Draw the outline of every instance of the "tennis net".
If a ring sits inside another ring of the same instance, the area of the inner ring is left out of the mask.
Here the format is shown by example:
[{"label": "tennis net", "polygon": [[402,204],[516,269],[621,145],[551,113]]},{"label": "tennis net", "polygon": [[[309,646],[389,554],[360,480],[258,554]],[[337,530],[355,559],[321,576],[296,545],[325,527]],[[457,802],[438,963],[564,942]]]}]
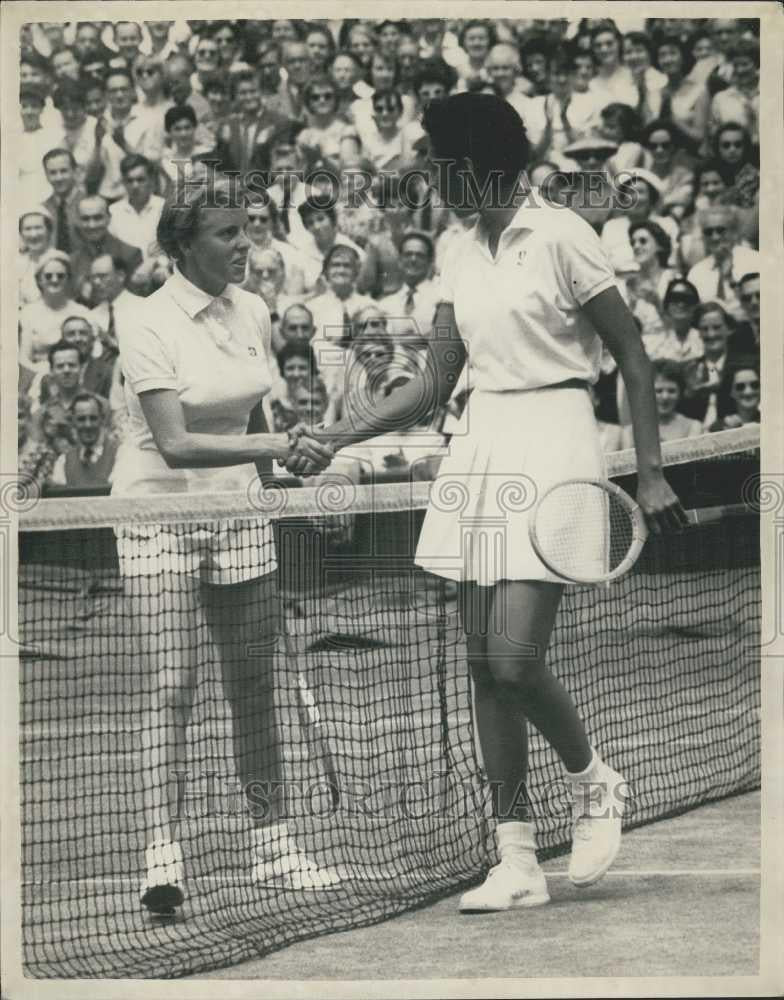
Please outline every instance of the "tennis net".
[{"label": "tennis net", "polygon": [[[267,954],[294,941],[369,924],[436,900],[478,880],[495,859],[492,811],[475,746],[470,685],[454,596],[444,580],[420,572],[411,559],[432,484],[414,481],[382,486],[336,480],[301,489],[259,488],[246,495],[157,497],[142,501],[101,498],[21,502],[19,578],[23,949],[26,974],[37,977],[168,977],[195,973]],[[630,828],[760,784],[759,520],[754,515],[650,541],[633,573],[608,588],[567,588],[548,659],[573,693],[594,743],[629,782],[632,795],[624,823]],[[664,446],[667,476],[687,506],[755,501],[759,460],[757,427]],[[187,897],[176,918],[153,918],[139,903],[150,829],[150,788],[176,820],[185,863]],[[569,797],[553,752],[532,732],[530,793],[543,857],[567,849],[570,837]],[[315,889],[254,878],[254,863],[285,835],[336,883]],[[235,576],[259,576],[274,540],[259,530],[260,511],[273,522],[282,628],[273,651],[262,627],[273,611],[269,593]],[[170,729],[156,730],[162,701],[191,716],[185,746],[177,750]],[[609,456],[611,477],[634,490],[633,452]],[[254,795],[242,794],[250,774]]]}]

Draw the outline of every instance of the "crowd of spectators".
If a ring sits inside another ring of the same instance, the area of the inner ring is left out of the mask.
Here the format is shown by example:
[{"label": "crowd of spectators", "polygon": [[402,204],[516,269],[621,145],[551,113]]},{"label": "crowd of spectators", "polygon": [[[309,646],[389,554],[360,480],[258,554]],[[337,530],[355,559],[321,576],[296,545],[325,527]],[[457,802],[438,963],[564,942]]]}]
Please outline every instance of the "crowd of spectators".
[{"label": "crowd of spectators", "polygon": [[[549,198],[581,213],[599,233],[654,365],[662,440],[683,438],[760,420],[759,137],[759,44],[757,20],[629,17],[606,20],[290,20],[27,23],[21,31],[19,136],[13,139],[19,166],[19,468],[42,486],[97,487],[107,484],[124,429],[125,403],[116,332],[133,324],[138,301],[164,283],[173,265],[155,242],[163,200],[184,180],[214,170],[240,175],[251,195],[246,232],[251,245],[244,287],[265,299],[272,317],[277,373],[267,401],[269,426],[281,430],[300,420],[330,419],[390,392],[424,363],[442,263],[451,241],[475,220],[453,215],[427,187],[421,111],[429,101],[464,90],[494,92],[514,105],[525,123],[533,155],[527,176]],[[411,434],[378,440],[355,454],[378,471],[411,468],[429,475],[470,394],[470,370],[446,407]],[[609,355],[592,394],[607,450],[632,446],[628,403]]]}]

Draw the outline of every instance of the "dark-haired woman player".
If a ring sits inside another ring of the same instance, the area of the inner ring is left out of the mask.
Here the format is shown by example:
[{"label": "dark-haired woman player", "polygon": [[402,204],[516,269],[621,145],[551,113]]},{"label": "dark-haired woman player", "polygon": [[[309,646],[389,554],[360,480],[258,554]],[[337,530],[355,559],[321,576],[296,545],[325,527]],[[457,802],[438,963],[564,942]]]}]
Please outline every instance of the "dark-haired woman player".
[{"label": "dark-haired woman player", "polygon": [[[639,472],[638,501],[654,532],[679,528],[686,517],[663,476],[651,371],[635,322],[616,288],[613,271],[592,228],[571,210],[549,205],[521,179],[530,151],[522,121],[510,104],[489,94],[460,94],[429,104],[423,118],[441,198],[459,214],[479,210],[478,222],[451,246],[442,271],[441,298],[433,324],[432,368],[359,417],[338,422],[316,436],[336,448],[395,425],[405,426],[421,407],[422,393],[446,402],[470,350],[473,383],[468,434],[454,441],[439,471],[439,482],[458,482],[468,499],[458,513],[429,507],[418,544],[417,564],[461,584],[461,608],[475,690],[477,723],[487,778],[497,789],[498,846],[501,860],[482,885],[461,897],[460,910],[470,912],[535,906],[549,901],[547,886],[536,859],[534,827],[525,790],[527,775],[527,720],[537,728],[559,754],[574,793],[574,832],[569,874],[575,885],[591,885],[608,870],[619,849],[625,787],[622,777],[597,755],[568,691],[546,668],[545,657],[564,585],[537,560],[528,540],[526,512],[508,515],[502,563],[482,562],[482,535],[491,535],[502,508],[499,487],[523,477],[540,493],[554,482],[576,476],[604,476],[603,454],[588,388],[597,379],[603,343],[612,352],[629,392]],[[307,471],[307,460],[289,459],[290,471]],[[484,187],[493,173],[501,184]]]},{"label": "dark-haired woman player", "polygon": [[[205,626],[217,649],[225,695],[231,709],[235,766],[254,818],[253,882],[314,891],[336,883],[337,873],[318,867],[289,834],[285,802],[272,798],[272,789],[281,785],[282,768],[273,697],[273,655],[279,619],[274,540],[269,520],[122,527],[116,530],[119,562],[139,646],[143,687],[152,693],[142,732],[144,824],[147,844],[140,901],[154,913],[170,913],[184,901],[185,866],[176,823],[169,815],[167,791],[173,772],[185,765],[187,728],[193,705]],[[188,183],[165,203],[156,232],[161,249],[175,262],[174,274],[154,294],[140,303],[137,323],[120,334],[120,352],[130,429],[115,463],[112,494],[139,497],[149,494],[245,490],[273,458],[283,460],[296,450],[324,469],[332,459],[331,450],[297,433],[269,433],[259,404],[271,385],[270,315],[262,299],[237,287],[244,277],[248,249],[246,208],[229,182]],[[259,809],[266,790],[270,792],[269,810]]]}]

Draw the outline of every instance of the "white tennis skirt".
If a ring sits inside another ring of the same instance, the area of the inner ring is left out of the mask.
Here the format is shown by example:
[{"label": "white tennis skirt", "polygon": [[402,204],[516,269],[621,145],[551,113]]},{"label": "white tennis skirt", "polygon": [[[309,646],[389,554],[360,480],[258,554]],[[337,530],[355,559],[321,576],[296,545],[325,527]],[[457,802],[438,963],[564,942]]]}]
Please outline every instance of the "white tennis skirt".
[{"label": "white tennis skirt", "polygon": [[[469,398],[464,433],[453,436],[432,489],[416,553],[416,564],[429,572],[458,582],[471,581],[488,587],[502,580],[538,580],[565,583],[542,564],[531,544],[528,531],[529,519],[538,497],[557,482],[576,477],[606,478],[604,455],[589,393],[584,388],[545,388],[522,391],[486,392],[475,390]],[[601,565],[605,558],[605,543],[593,522],[585,533],[579,531],[579,519],[590,515],[577,509],[570,524],[570,535],[585,538],[596,550],[585,555]]]}]

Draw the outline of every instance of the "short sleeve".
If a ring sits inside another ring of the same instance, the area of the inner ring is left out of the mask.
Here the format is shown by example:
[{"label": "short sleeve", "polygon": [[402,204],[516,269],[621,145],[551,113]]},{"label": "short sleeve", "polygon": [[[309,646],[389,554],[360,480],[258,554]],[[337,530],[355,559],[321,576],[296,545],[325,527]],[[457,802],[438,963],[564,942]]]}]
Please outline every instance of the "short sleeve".
[{"label": "short sleeve", "polygon": [[596,234],[587,223],[575,227],[558,240],[557,249],[561,273],[569,294],[575,301],[578,306],[582,306],[597,295],[609,288],[616,286],[615,274],[605,250]]},{"label": "short sleeve", "polygon": [[437,288],[436,303],[454,304],[454,293],[455,273],[459,250],[462,239],[455,239],[446,252],[439,276]]},{"label": "short sleeve", "polygon": [[136,393],[159,389],[177,389],[177,377],[173,359],[162,338],[151,326],[143,323],[137,326],[125,325],[121,328],[118,337],[122,370],[126,379]]}]

